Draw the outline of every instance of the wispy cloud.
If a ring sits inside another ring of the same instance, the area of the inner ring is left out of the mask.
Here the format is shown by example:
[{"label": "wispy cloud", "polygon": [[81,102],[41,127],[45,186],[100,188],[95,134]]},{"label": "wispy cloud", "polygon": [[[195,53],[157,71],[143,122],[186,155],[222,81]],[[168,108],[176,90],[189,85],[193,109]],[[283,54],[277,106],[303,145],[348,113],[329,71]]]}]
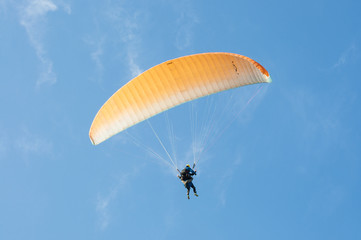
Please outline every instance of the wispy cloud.
[{"label": "wispy cloud", "polygon": [[9,1],[10,0],[0,0],[0,14],[6,14],[7,12]]},{"label": "wispy cloud", "polygon": [[[45,27],[47,21],[46,16],[49,12],[53,12],[58,10],[58,6],[50,0],[29,0],[22,4],[19,8],[20,19],[20,23],[25,29],[29,38],[31,44],[35,50],[37,56],[41,63],[41,73],[39,78],[36,83],[38,87],[44,84],[52,84],[56,83],[56,75],[53,69],[53,63],[47,55],[44,39]],[[71,11],[70,6],[62,2],[61,3],[67,13],[70,14]]]},{"label": "wispy cloud", "polygon": [[67,3],[61,0],[56,0],[58,6],[60,6],[66,13],[70,15],[72,11],[70,4]]},{"label": "wispy cloud", "polygon": [[99,71],[103,71],[103,67],[104,68],[101,60],[101,56],[102,56],[104,51],[103,48],[104,38],[101,39],[101,40],[95,43],[95,50],[91,53],[91,57],[94,62],[96,63],[96,67]]},{"label": "wispy cloud", "polygon": [[16,151],[20,153],[26,158],[30,155],[46,155],[51,156],[53,152],[53,146],[52,142],[45,138],[37,134],[32,133],[28,130],[25,127],[22,131],[21,135],[16,138],[14,144]]},{"label": "wispy cloud", "polygon": [[111,201],[115,199],[118,194],[119,191],[122,186],[125,185],[126,181],[125,176],[117,185],[117,186],[110,190],[110,192],[105,196],[98,195],[96,206],[96,212],[98,213],[99,221],[99,226],[101,230],[103,230],[107,228],[109,224],[110,220],[109,206]]},{"label": "wispy cloud", "polygon": [[141,74],[143,71],[136,62],[137,56],[138,54],[133,50],[128,49],[128,63],[130,68],[131,74],[133,78]]},{"label": "wispy cloud", "polygon": [[176,37],[176,41],[175,43],[178,50],[183,50],[190,46],[192,42],[193,34],[193,29],[195,25],[195,24],[199,23],[198,17],[197,16],[193,9],[192,5],[192,1],[186,0],[182,0],[184,1],[178,1],[177,4],[178,5],[177,8],[180,11],[179,15],[180,14],[177,20],[177,26],[178,28]]},{"label": "wispy cloud", "polygon": [[126,54],[128,61],[128,65],[130,69],[132,77],[136,77],[143,71],[137,62],[138,55],[138,51],[141,41],[139,31],[139,27],[138,18],[142,15],[139,11],[127,9],[120,5],[116,4],[110,4],[106,12],[106,15],[114,27],[115,29],[126,48]]},{"label": "wispy cloud", "polygon": [[104,45],[106,41],[106,40],[105,36],[102,36],[98,37],[88,37],[84,38],[84,42],[92,49],[90,54],[91,58],[95,65],[95,71],[98,76],[98,79],[102,80],[102,76],[104,71],[103,56],[104,58]]},{"label": "wispy cloud", "polygon": [[17,154],[23,159],[27,162],[28,159],[34,156],[44,156],[52,158],[54,155],[54,149],[52,141],[41,135],[33,132],[25,126],[19,127],[17,128],[21,130],[19,132],[9,131],[0,124],[0,132],[2,133],[0,136],[0,160],[5,159],[8,155]]},{"label": "wispy cloud", "polygon": [[227,200],[226,196],[228,183],[229,184],[230,183],[235,172],[240,165],[241,163],[241,158],[239,157],[235,159],[230,167],[224,171],[222,175],[220,175],[219,180],[216,185],[216,190],[218,194],[221,205],[224,206],[226,205]]},{"label": "wispy cloud", "polygon": [[130,180],[130,179],[138,174],[139,170],[142,166],[133,169],[133,171],[123,174],[121,174],[119,178],[118,176],[114,185],[105,195],[99,194],[98,195],[96,203],[96,211],[98,215],[98,223],[101,230],[105,230],[109,225],[111,220],[110,210],[109,209],[112,202],[118,197],[121,190],[123,190]]},{"label": "wispy cloud", "polygon": [[351,44],[341,55],[337,61],[333,66],[335,68],[337,68],[343,65],[347,64],[348,61],[355,56],[357,49],[355,44]]},{"label": "wispy cloud", "polygon": [[[299,143],[298,147],[302,148],[302,154],[303,154],[314,159],[323,159],[322,155],[330,150],[335,146],[343,146],[344,142],[340,141],[348,130],[348,126],[343,123],[342,118],[345,111],[345,107],[352,106],[352,104],[357,98],[357,94],[350,92],[343,94],[342,85],[339,89],[339,92],[332,92],[332,98],[324,98],[325,95],[319,92],[315,92],[309,89],[305,89],[300,88],[293,90],[288,88],[285,93],[286,99],[289,103],[294,114],[292,115],[292,124],[296,126],[294,134],[298,136]],[[317,152],[314,147],[317,143]],[[299,169],[302,171],[306,171],[306,169]]]},{"label": "wispy cloud", "polygon": [[[113,56],[118,54],[125,57],[128,68],[132,77],[138,76],[142,71],[142,70],[137,62],[141,39],[139,36],[139,30],[138,17],[141,15],[138,10],[133,10],[125,8],[123,2],[106,1],[103,10],[99,11],[99,16],[96,16],[95,21],[95,33],[91,36],[86,37],[84,41],[91,47],[92,51],[90,55],[96,67],[96,71],[99,75],[100,80],[106,67],[104,60],[104,57],[109,54],[108,50],[112,48],[112,43],[116,43],[115,48],[117,52],[110,52]],[[109,28],[107,32],[103,32],[103,28]],[[106,27],[99,27],[104,25]]]}]

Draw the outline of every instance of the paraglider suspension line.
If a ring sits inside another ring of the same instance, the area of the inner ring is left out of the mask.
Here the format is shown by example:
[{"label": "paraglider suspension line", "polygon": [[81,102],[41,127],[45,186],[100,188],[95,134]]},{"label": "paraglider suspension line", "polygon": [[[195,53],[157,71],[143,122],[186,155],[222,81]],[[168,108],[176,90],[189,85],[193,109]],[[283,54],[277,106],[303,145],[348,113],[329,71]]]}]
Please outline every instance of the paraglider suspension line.
[{"label": "paraglider suspension line", "polygon": [[[243,107],[235,116],[229,124],[225,126],[217,136],[201,154],[203,154],[207,152],[207,151],[213,147],[213,146],[223,134],[233,123],[246,108],[258,94],[263,87],[263,85],[260,85],[256,91],[247,102]],[[200,156],[198,160],[195,164],[199,164],[198,163]]]},{"label": "paraglider suspension line", "polygon": [[173,165],[178,172],[179,172],[179,171],[175,163],[167,150],[161,140],[156,132],[149,121],[148,119],[147,122],[154,134],[160,144],[166,153]]}]

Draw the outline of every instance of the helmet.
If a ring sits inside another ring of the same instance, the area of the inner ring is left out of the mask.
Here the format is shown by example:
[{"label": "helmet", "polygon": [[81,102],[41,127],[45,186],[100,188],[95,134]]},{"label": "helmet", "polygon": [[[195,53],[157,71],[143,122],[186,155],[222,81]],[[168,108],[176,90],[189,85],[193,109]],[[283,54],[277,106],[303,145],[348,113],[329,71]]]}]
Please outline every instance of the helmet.
[{"label": "helmet", "polygon": [[186,167],[190,167],[189,163],[188,165],[187,163]]}]

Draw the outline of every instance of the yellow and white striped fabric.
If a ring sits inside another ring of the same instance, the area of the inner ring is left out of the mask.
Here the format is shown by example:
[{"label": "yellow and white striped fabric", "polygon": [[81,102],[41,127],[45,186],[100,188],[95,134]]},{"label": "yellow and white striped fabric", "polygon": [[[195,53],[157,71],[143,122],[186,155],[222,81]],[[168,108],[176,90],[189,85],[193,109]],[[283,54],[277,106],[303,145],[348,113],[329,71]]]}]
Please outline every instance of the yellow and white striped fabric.
[{"label": "yellow and white striped fabric", "polygon": [[95,145],[100,143],[112,136],[142,121],[168,109],[191,100],[229,89],[251,84],[272,82],[267,71],[258,63],[247,57],[231,53],[203,53],[182,57],[164,62],[144,72],[130,81],[109,98],[105,104],[100,109],[92,123],[89,134],[91,141]]}]

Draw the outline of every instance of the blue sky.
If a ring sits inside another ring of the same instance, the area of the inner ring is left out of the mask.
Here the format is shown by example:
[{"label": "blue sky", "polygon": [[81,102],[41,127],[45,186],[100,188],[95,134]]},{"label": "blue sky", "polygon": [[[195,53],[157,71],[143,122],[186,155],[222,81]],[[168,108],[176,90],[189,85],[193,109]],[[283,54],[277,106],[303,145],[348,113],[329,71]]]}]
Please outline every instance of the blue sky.
[{"label": "blue sky", "polygon": [[[209,239],[361,239],[361,123],[360,105],[361,31],[360,2],[355,0],[335,1],[316,0],[294,1],[204,1],[176,0],[130,1],[0,0],[0,161],[0,239],[182,239],[186,238]],[[213,122],[205,126],[214,130],[209,138],[214,142],[200,160],[195,183],[200,196],[187,201],[185,189],[175,176],[176,172],[167,162],[167,156],[145,121],[97,146],[91,144],[88,133],[93,118],[103,103],[126,82],[154,65],[173,58],[203,52],[231,52],[247,56],[261,63],[271,74],[273,82],[262,87],[250,86],[234,90],[176,108],[149,121],[169,151],[177,156],[179,167],[191,160],[192,134],[203,135],[200,127],[192,132],[191,108],[197,113],[197,124]],[[213,108],[217,114],[211,118],[206,112]],[[155,158],[151,151],[161,155],[166,161]],[[174,136],[165,130],[173,125]],[[134,137],[141,141],[141,148],[133,141]],[[217,131],[225,131],[221,136],[215,136]]]}]

